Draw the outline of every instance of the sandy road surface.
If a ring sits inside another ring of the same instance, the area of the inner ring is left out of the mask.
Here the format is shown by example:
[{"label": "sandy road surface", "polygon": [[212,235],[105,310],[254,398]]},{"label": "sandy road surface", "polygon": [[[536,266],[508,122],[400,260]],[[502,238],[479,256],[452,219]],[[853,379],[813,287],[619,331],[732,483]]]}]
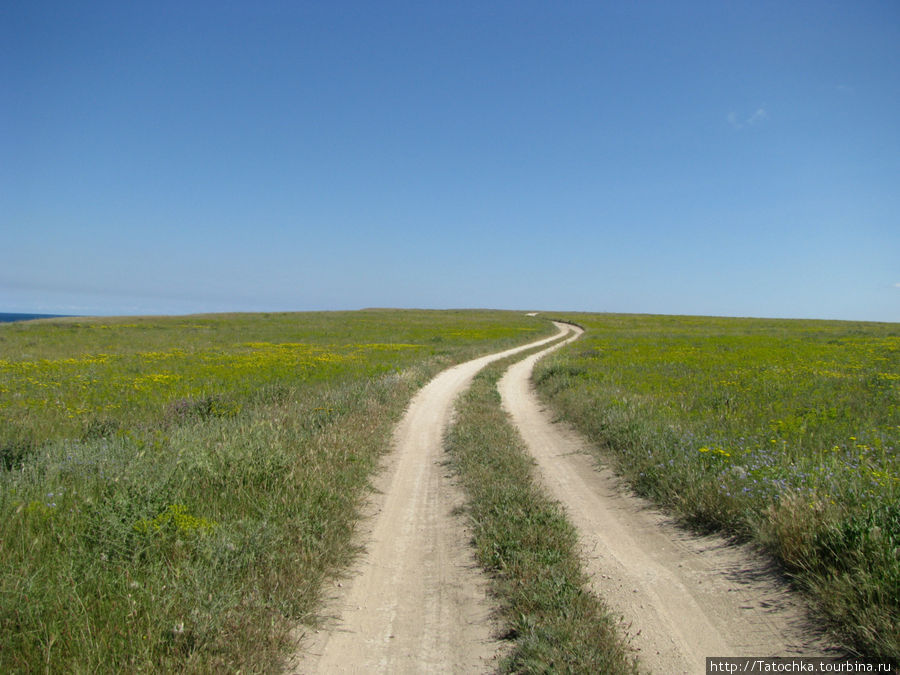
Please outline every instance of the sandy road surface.
[{"label": "sandy road surface", "polygon": [[336,615],[323,629],[303,639],[303,652],[292,672],[305,673],[404,673],[447,672],[472,673],[488,671],[501,648],[494,639],[486,595],[487,583],[476,566],[462,518],[452,512],[464,501],[441,461],[443,437],[456,397],[466,388],[476,373],[490,362],[559,338],[555,336],[461,364],[439,374],[415,396],[395,432],[393,448],[384,471],[375,480],[377,491],[369,503],[363,528],[366,551],[348,580],[336,589],[327,611]]},{"label": "sandy road surface", "polygon": [[[553,423],[534,393],[529,379],[536,360],[557,347],[553,346],[513,365],[498,384],[503,403],[536,459],[543,484],[562,505],[578,530],[594,591],[604,599],[614,612],[623,616],[643,666],[655,673],[703,673],[707,656],[812,656],[825,654],[826,648],[808,629],[802,605],[788,593],[762,560],[745,547],[731,546],[718,537],[696,537],[682,531],[644,501],[627,493],[608,469],[598,469],[586,450],[586,442],[563,424]],[[582,333],[579,328],[567,343]]]}]

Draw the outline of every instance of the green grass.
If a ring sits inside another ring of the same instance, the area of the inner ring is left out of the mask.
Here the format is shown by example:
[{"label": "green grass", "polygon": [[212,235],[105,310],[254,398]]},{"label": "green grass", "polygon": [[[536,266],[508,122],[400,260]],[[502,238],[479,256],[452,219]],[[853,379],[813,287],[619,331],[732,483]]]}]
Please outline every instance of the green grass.
[{"label": "green grass", "polygon": [[699,529],[720,529],[765,545],[818,604],[824,618],[849,648],[866,656],[899,658],[900,646],[900,324],[793,321],[623,315],[571,315],[587,332],[581,340],[538,364],[534,377],[540,393],[560,415],[582,429],[640,492],[672,508]]},{"label": "green grass", "polygon": [[372,471],[388,446],[391,431],[413,393],[438,370],[462,360],[551,333],[551,325],[511,313],[366,311],[347,313],[209,316],[169,318],[51,320],[0,327],[0,633],[0,672],[273,671],[290,645],[289,632],[298,622],[313,622],[322,584],[355,555],[351,534]]},{"label": "green grass", "polygon": [[469,312],[395,312],[372,310],[359,312],[251,315],[210,315],[179,318],[61,319],[0,325],[0,459],[8,465],[27,449],[55,436],[87,437],[142,425],[157,426],[188,411],[203,412],[193,402],[211,398],[207,412],[223,415],[261,387],[273,388],[340,378],[373,378],[425,360],[443,359],[445,363],[475,352],[487,344],[505,344],[533,334],[542,323],[511,313]]},{"label": "green grass", "polygon": [[601,602],[586,589],[587,581],[578,555],[576,532],[557,503],[549,499],[533,480],[533,461],[501,406],[495,383],[511,360],[507,359],[482,371],[456,405],[456,420],[445,441],[468,499],[467,511],[472,525],[478,560],[493,578],[493,591],[501,606],[501,616],[513,648],[500,666],[503,672],[530,673],[631,673],[638,672],[617,624]]}]

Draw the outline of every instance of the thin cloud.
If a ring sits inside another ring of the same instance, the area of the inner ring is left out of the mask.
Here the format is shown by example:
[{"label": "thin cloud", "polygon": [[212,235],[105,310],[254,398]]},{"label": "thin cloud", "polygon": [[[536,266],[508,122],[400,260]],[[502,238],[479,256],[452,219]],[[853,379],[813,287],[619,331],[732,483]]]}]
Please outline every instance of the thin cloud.
[{"label": "thin cloud", "polygon": [[768,113],[763,107],[759,107],[747,120],[747,125],[752,126],[762,122],[768,118]]},{"label": "thin cloud", "polygon": [[746,127],[750,127],[758,125],[768,119],[768,113],[764,107],[760,106],[751,115],[743,118],[733,111],[729,112],[727,116],[728,123],[736,130],[740,130]]},{"label": "thin cloud", "polygon": [[900,282],[898,282],[893,285],[896,288],[900,289]]}]

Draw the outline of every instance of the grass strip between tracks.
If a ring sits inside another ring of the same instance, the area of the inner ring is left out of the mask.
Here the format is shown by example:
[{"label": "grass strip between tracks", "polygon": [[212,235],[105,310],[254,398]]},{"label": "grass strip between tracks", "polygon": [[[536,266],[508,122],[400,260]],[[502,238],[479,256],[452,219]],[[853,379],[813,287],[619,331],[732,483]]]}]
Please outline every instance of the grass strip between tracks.
[{"label": "grass strip between tracks", "polygon": [[534,480],[532,461],[518,433],[502,409],[496,384],[509,364],[536,350],[491,365],[476,377],[470,389],[457,401],[456,418],[445,442],[468,499],[467,507],[479,561],[492,577],[492,590],[499,599],[506,636],[515,645],[500,666],[502,672],[579,672],[634,673],[638,670],[616,620],[598,599],[588,591],[578,551],[577,536],[559,504],[549,498]]}]

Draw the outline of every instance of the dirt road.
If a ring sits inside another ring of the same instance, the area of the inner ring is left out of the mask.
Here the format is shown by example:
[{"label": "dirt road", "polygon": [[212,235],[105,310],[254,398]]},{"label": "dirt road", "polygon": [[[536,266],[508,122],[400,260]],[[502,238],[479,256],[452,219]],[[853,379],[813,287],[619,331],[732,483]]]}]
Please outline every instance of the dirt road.
[{"label": "dirt road", "polygon": [[503,402],[537,462],[542,483],[563,506],[579,533],[594,591],[628,624],[641,664],[655,673],[703,673],[707,656],[811,656],[825,654],[826,648],[809,631],[802,606],[786,590],[762,560],[745,547],[730,546],[720,538],[690,536],[644,501],[627,493],[609,469],[599,469],[588,454],[585,442],[563,424],[553,423],[535,395],[529,379],[535,362],[557,345],[514,364],[498,384]]},{"label": "dirt road", "polygon": [[366,553],[345,583],[335,589],[329,610],[336,618],[303,643],[303,655],[293,670],[300,673],[404,673],[445,672],[472,673],[489,671],[502,646],[495,640],[486,593],[487,583],[476,566],[462,518],[453,511],[464,502],[441,459],[443,438],[456,397],[465,389],[476,373],[490,362],[560,337],[556,336],[470,361],[442,372],[415,396],[395,433],[393,450],[375,483],[377,491],[369,503],[363,528]]}]

